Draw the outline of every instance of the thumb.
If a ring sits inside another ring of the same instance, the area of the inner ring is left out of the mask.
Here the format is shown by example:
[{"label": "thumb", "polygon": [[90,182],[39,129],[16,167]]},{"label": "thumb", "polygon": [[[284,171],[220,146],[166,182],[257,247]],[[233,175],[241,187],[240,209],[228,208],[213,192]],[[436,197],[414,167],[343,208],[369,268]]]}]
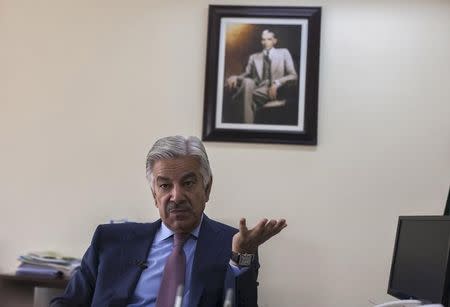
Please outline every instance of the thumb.
[{"label": "thumb", "polygon": [[248,229],[246,225],[246,220],[245,218],[241,218],[239,224],[239,232],[241,232],[243,234],[247,232],[248,230]]}]

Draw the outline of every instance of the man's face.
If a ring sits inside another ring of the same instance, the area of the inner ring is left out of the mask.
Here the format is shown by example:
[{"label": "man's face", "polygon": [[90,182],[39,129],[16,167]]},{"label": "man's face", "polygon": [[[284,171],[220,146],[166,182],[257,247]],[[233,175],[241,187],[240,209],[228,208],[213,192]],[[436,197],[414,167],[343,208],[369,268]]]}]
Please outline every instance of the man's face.
[{"label": "man's face", "polygon": [[266,31],[262,33],[261,42],[262,45],[264,49],[269,49],[273,47],[276,44],[277,40],[274,36],[274,34],[270,32],[266,32]]},{"label": "man's face", "polygon": [[207,201],[208,201],[211,184],[207,187],[204,186],[202,175],[200,173],[200,163],[196,157],[188,156],[172,159],[160,160],[155,163],[152,170],[153,176],[153,193],[155,204],[159,211],[160,216],[165,225],[174,232],[189,233],[199,224]]}]

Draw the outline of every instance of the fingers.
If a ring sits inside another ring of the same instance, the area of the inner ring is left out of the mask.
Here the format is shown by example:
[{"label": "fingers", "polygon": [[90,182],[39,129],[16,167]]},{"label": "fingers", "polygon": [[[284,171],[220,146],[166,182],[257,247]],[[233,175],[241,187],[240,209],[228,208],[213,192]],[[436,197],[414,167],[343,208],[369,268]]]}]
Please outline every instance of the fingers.
[{"label": "fingers", "polygon": [[253,229],[255,234],[258,235],[263,234],[265,230],[266,224],[268,223],[268,219],[264,218],[259,222],[258,223]]},{"label": "fingers", "polygon": [[249,230],[247,227],[245,218],[241,218],[239,225],[239,232],[243,234],[250,233],[254,237],[258,237],[268,239],[276,234],[278,234],[281,230],[287,226],[286,219],[281,219],[277,221],[273,219],[269,220],[265,218],[256,224],[255,227]]},{"label": "fingers", "polygon": [[276,220],[272,219],[270,221],[265,218],[258,222],[253,228],[249,229],[247,227],[245,218],[241,218],[239,222],[239,233],[235,234],[233,238],[233,250],[238,251],[242,251],[252,253],[256,252],[259,246],[277,234],[288,225],[285,219]]},{"label": "fingers", "polygon": [[277,234],[284,228],[287,226],[286,221],[285,219],[281,219],[277,221],[272,219],[265,225],[264,232],[264,241],[268,240],[268,239]]},{"label": "fingers", "polygon": [[227,85],[228,87],[233,89],[234,88],[237,86],[237,78],[236,76],[232,76],[227,79]]},{"label": "fingers", "polygon": [[272,229],[272,236],[279,233],[280,231],[286,227],[287,227],[287,224],[285,219],[280,219],[274,226]]},{"label": "fingers", "polygon": [[272,219],[266,223],[265,227],[265,231],[266,233],[271,232],[276,225],[277,225],[277,221]]},{"label": "fingers", "polygon": [[277,87],[274,85],[273,85],[269,88],[268,95],[269,93],[269,98],[272,100],[276,99],[277,93]]}]

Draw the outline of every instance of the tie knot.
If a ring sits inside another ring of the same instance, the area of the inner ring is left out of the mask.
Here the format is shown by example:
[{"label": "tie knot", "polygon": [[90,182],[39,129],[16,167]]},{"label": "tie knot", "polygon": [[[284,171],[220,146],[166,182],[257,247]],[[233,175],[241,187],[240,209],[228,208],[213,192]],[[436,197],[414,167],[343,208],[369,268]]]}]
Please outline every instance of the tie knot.
[{"label": "tie knot", "polygon": [[174,236],[174,246],[178,246],[183,247],[183,246],[188,239],[190,235],[189,233],[175,233]]}]

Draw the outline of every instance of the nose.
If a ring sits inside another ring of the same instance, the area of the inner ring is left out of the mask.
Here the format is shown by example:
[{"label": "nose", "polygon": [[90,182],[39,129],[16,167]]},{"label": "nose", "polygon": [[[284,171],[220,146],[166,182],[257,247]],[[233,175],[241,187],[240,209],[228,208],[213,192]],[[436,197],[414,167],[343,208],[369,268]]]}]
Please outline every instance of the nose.
[{"label": "nose", "polygon": [[170,200],[176,203],[178,203],[182,202],[186,200],[184,194],[183,188],[180,185],[176,184],[172,187]]}]

